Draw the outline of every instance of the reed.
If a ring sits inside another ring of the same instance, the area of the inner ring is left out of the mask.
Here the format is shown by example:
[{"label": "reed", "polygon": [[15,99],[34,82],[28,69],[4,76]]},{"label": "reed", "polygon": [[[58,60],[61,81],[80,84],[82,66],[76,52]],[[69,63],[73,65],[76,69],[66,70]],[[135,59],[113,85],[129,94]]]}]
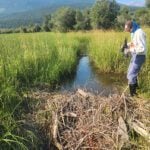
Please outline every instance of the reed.
[{"label": "reed", "polygon": [[[126,36],[129,40],[131,36],[127,33],[112,31],[92,31],[90,32],[84,32],[56,33],[47,33],[13,34],[5,35],[7,34],[0,35],[0,104],[0,144],[2,149],[28,149],[28,145],[32,146],[32,143],[38,141],[32,132],[24,129],[24,132],[22,132],[22,125],[17,121],[22,118],[23,112],[22,110],[24,109],[22,104],[24,100],[23,96],[25,89],[35,86],[47,84],[51,87],[59,83],[73,73],[75,69],[78,60],[78,56],[82,53],[87,53],[96,68],[100,72],[105,72],[110,74],[113,73],[121,73],[125,74],[127,70],[129,59],[124,57],[120,52],[120,47]],[[139,80],[142,92],[149,93],[150,88],[150,44],[150,39],[148,35],[150,35],[150,29],[146,28],[145,31],[147,35],[148,50],[147,60],[142,69]]]},{"label": "reed", "polygon": [[[125,58],[120,51],[121,44],[122,44],[126,36],[127,37],[129,42],[130,40],[130,33],[111,31],[94,31],[90,33],[88,33],[91,38],[89,46],[89,55],[93,63],[99,72],[105,72],[110,74],[111,77],[111,74],[109,73],[121,73],[126,74],[128,67],[130,59],[130,56],[129,58]],[[150,39],[148,35],[150,34],[150,29],[146,28],[143,30],[146,32],[147,36],[147,47],[148,51],[147,54],[147,58],[146,62],[142,68],[142,70],[139,75],[140,88],[142,92],[145,92],[149,97],[150,83],[150,50],[149,52],[150,47],[149,42],[150,44]]]},{"label": "reed", "polygon": [[128,60],[124,58],[121,52],[120,51],[121,44],[123,44],[124,38],[127,37],[128,37],[129,40],[129,36],[126,34],[121,32],[109,31],[95,31],[91,33],[91,34],[90,49],[89,54],[91,58],[91,59],[100,72],[104,72],[107,73],[111,72],[118,73],[125,72]]},{"label": "reed", "polygon": [[65,78],[72,74],[77,63],[78,57],[82,49],[86,48],[88,42],[86,38],[80,36],[80,34],[76,34],[70,33],[66,34],[62,33],[40,33],[36,34],[18,34],[4,35],[0,35],[0,98],[0,144],[2,149],[28,149],[28,144],[31,148],[32,143],[36,142],[33,132],[23,129],[21,124],[16,122],[21,119],[23,114],[22,110],[24,109],[22,105],[24,100],[23,95],[25,89],[30,87],[40,85],[47,84],[51,87],[57,84]]}]

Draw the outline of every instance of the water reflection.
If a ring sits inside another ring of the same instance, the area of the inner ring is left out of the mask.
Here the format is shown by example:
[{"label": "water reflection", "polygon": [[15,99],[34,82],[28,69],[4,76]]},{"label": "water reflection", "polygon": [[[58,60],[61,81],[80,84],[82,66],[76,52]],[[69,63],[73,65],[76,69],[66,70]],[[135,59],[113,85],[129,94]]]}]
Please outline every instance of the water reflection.
[{"label": "water reflection", "polygon": [[98,74],[97,75],[96,70],[93,69],[90,63],[89,58],[88,56],[84,56],[79,60],[79,64],[78,64],[75,76],[72,79],[68,80],[62,84],[61,89],[61,91],[70,90],[74,90],[78,88],[84,88],[88,90],[89,91],[96,93],[100,93],[104,95],[108,95],[115,92],[118,92],[118,90],[120,87],[121,83],[124,83],[125,77],[123,76],[119,76],[121,77],[111,74]]}]

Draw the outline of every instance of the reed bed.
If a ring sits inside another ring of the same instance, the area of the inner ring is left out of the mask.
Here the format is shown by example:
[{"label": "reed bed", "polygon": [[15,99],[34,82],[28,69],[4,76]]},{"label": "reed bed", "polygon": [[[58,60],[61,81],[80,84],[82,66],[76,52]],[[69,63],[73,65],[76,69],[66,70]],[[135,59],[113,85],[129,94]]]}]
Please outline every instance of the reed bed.
[{"label": "reed bed", "polygon": [[[25,106],[21,105],[24,101],[23,95],[26,89],[37,86],[43,86],[47,85],[50,89],[57,84],[65,78],[72,74],[77,63],[78,57],[82,49],[87,47],[88,39],[84,38],[79,35],[58,33],[40,33],[36,34],[18,34],[4,35],[0,35],[0,98],[0,149],[28,149],[28,147],[35,148],[36,144],[36,139],[31,131],[23,128],[23,124],[18,122],[23,117]],[[31,144],[34,143],[34,145]]]},{"label": "reed bed", "polygon": [[126,69],[127,63],[127,59],[125,59],[120,51],[120,48],[124,41],[124,37],[128,37],[129,40],[129,35],[122,32],[108,31],[110,32],[104,31],[99,31],[101,32],[94,31],[91,35],[92,37],[90,43],[89,54],[91,58],[91,59],[95,65],[101,72],[105,72],[107,73],[112,72],[121,73],[125,71]]},{"label": "reed bed", "polygon": [[33,35],[35,34],[9,35],[11,36],[6,35],[2,37],[1,38],[1,74],[6,79],[12,78],[12,80],[16,80],[22,84],[30,84],[38,82],[47,82],[51,83],[59,80],[60,76],[64,73],[71,73],[73,67],[76,63],[77,59],[76,59],[79,48],[79,40],[75,39],[75,37],[57,33],[56,34],[52,33],[49,34],[45,33],[39,33],[41,34]]},{"label": "reed bed", "polygon": [[[124,40],[126,36],[128,40],[130,43],[130,35],[129,33],[113,31],[95,31],[90,33],[89,33],[91,38],[89,46],[89,55],[95,67],[97,68],[98,72],[105,72],[110,74],[111,75],[110,73],[122,74],[126,74],[130,59],[130,57],[128,58],[124,57],[122,53],[120,52],[120,48],[124,41]],[[142,68],[142,71],[140,72],[139,79],[141,90],[143,94],[143,92],[145,93],[149,96],[150,96],[148,91],[150,90],[150,50],[149,52],[150,47],[149,42],[150,44],[150,39],[149,37],[150,33],[150,29],[146,28],[143,30],[146,32],[147,38],[147,58],[146,62]]]},{"label": "reed bed", "polygon": [[[23,115],[25,111],[23,106],[24,100],[23,96],[31,87],[48,86],[48,88],[52,88],[61,82],[64,78],[68,78],[75,70],[76,65],[78,60],[78,56],[82,53],[86,53],[89,54],[90,58],[99,73],[100,72],[115,73],[126,73],[127,67],[130,60],[123,57],[119,50],[122,43],[125,37],[129,37],[127,38],[130,39],[129,35],[121,32],[111,31],[90,31],[92,32],[60,33],[46,33],[12,34],[6,34],[0,35],[0,104],[0,141],[1,149],[28,149],[28,147],[35,148],[37,140],[32,131],[24,128],[24,125],[17,120],[21,120]],[[147,35],[148,51],[147,60],[140,74],[140,85],[142,92],[148,93],[150,85],[150,63],[149,38],[150,30],[145,28]]]}]

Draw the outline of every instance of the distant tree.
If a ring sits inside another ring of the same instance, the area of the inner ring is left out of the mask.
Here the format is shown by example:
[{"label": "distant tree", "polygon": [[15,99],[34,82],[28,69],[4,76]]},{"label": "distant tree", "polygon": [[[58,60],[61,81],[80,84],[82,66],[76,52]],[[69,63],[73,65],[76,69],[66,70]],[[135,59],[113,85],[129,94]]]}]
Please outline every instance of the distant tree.
[{"label": "distant tree", "polygon": [[150,26],[150,18],[149,20],[150,16],[150,10],[143,8],[142,9],[138,9],[135,13],[135,18],[139,23],[143,25],[147,25]]},{"label": "distant tree", "polygon": [[49,24],[43,24],[42,26],[42,30],[48,32],[50,31],[50,29],[48,25]]},{"label": "distant tree", "polygon": [[86,30],[90,30],[92,28],[91,23],[90,13],[91,13],[89,9],[85,9],[83,12],[84,20],[84,25]]},{"label": "distant tree", "polygon": [[41,29],[40,25],[36,24],[35,24],[33,28],[33,32],[40,32],[41,30]]},{"label": "distant tree", "polygon": [[47,31],[45,32],[51,31],[52,27],[53,27],[51,17],[52,19],[51,14],[48,15],[46,15],[44,21],[43,25],[42,26],[43,31]]},{"label": "distant tree", "polygon": [[146,0],[146,5],[149,9],[150,7],[150,0]]},{"label": "distant tree", "polygon": [[125,24],[126,20],[132,19],[132,16],[130,11],[128,7],[124,6],[126,7],[123,7],[121,8],[117,17],[117,24],[116,22],[117,27],[122,28],[124,27],[124,22]]},{"label": "distant tree", "polygon": [[83,10],[85,11],[76,10],[76,14],[75,19],[76,19],[76,23],[74,27],[75,30],[87,30],[91,29],[90,18],[90,11],[87,9]]},{"label": "distant tree", "polygon": [[111,28],[114,24],[117,17],[118,11],[119,11],[119,7],[116,2],[115,0],[98,0],[92,8],[91,13],[91,19],[93,28],[102,28],[106,29]]},{"label": "distant tree", "polygon": [[14,29],[13,33],[19,33],[21,31],[19,30],[21,29],[17,28],[15,29]]},{"label": "distant tree", "polygon": [[79,10],[76,11],[76,17],[75,15],[76,22],[75,27],[74,25],[75,30],[85,30],[86,29],[85,16],[82,14],[84,13]]},{"label": "distant tree", "polygon": [[76,10],[76,12],[75,19],[76,23],[74,27],[76,30],[83,30],[84,28],[84,17],[81,11],[80,10]]},{"label": "distant tree", "polygon": [[48,24],[52,17],[51,18],[51,14],[47,15],[46,14],[44,21],[45,24]]},{"label": "distant tree", "polygon": [[25,27],[21,27],[20,30],[20,32],[27,33],[27,28]]},{"label": "distant tree", "polygon": [[65,32],[71,30],[75,29],[74,28],[75,23],[76,25],[76,18],[75,20],[76,12],[74,9],[66,7],[65,7],[58,9],[52,16],[52,21],[53,27],[57,30],[62,31],[60,32]]}]

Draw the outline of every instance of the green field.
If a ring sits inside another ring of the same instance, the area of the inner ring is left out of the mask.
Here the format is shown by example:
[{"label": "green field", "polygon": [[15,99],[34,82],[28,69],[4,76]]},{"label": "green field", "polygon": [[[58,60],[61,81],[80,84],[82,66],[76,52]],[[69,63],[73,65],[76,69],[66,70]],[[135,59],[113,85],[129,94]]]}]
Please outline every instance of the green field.
[{"label": "green field", "polygon": [[[86,51],[89,55],[92,62],[99,72],[115,73],[126,73],[127,67],[128,67],[129,59],[124,58],[119,51],[121,44],[126,36],[130,40],[130,35],[122,32],[108,31],[94,31],[90,32],[62,33],[48,33],[14,34],[0,35],[0,104],[0,142],[1,148],[5,150],[14,149],[28,149],[28,146],[35,146],[31,145],[36,141],[36,139],[30,130],[24,130],[21,124],[18,122],[22,117],[24,113],[24,109],[22,104],[24,100],[23,95],[32,87],[41,86],[46,84],[51,88],[58,84],[73,73],[77,64],[79,54]],[[148,95],[150,84],[150,53],[148,50],[147,61],[142,69],[140,76],[140,84],[141,90]],[[145,29],[147,34],[147,43],[150,44],[150,39],[148,35],[150,35],[150,29]],[[148,44],[148,49],[150,47]]]}]

